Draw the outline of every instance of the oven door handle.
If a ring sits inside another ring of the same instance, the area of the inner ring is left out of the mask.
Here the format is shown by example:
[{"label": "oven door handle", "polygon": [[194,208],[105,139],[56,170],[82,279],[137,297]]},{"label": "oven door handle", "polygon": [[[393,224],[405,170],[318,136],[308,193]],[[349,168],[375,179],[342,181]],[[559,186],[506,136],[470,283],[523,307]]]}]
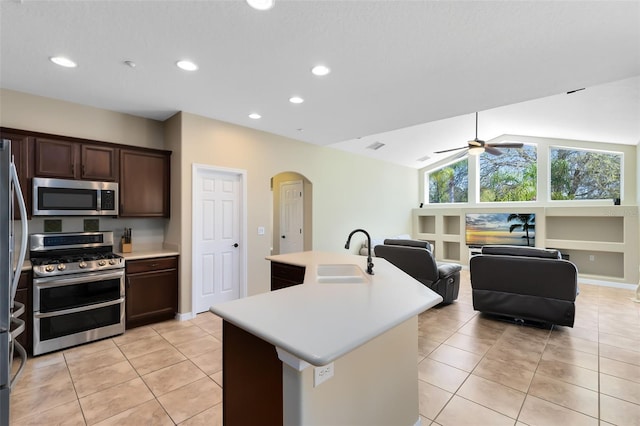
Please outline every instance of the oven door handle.
[{"label": "oven door handle", "polygon": [[51,277],[34,279],[33,282],[36,287],[46,287],[46,288],[77,284],[101,281],[112,279],[118,279],[124,276],[124,269],[120,269],[118,272],[108,273],[100,273],[102,272],[84,274],[80,277],[65,278],[57,277]]},{"label": "oven door handle", "polygon": [[76,313],[91,310],[97,309],[123,303],[126,299],[123,297],[116,300],[93,304],[75,308],[44,313],[34,313],[34,317],[39,319],[42,318],[46,318],[63,315]]}]

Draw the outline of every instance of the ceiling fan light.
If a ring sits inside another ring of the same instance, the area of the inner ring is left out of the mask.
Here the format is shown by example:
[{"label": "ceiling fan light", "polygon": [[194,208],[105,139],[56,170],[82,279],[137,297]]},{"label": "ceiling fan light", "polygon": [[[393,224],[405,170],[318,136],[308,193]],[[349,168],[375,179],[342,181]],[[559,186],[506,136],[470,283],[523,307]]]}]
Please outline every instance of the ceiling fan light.
[{"label": "ceiling fan light", "polygon": [[262,11],[271,9],[274,6],[275,0],[246,0],[247,4],[253,8],[257,10],[261,10]]},{"label": "ceiling fan light", "polygon": [[468,150],[469,155],[477,156],[481,154],[485,151],[484,147],[480,146],[472,146],[474,147],[470,147]]}]

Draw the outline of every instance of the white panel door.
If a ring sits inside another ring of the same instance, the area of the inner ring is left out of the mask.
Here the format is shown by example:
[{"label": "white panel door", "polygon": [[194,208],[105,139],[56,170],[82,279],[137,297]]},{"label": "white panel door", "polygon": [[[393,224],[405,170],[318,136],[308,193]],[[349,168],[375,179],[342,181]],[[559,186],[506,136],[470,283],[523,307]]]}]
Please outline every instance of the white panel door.
[{"label": "white panel door", "polygon": [[303,251],[304,242],[303,225],[303,216],[304,212],[303,197],[303,186],[302,181],[293,181],[291,182],[282,182],[280,185],[280,254],[299,252]]},{"label": "white panel door", "polygon": [[241,194],[240,175],[212,170],[198,169],[194,183],[194,203],[193,266],[193,291],[195,292],[193,314],[206,311],[214,304],[236,299],[240,296],[240,250]]}]

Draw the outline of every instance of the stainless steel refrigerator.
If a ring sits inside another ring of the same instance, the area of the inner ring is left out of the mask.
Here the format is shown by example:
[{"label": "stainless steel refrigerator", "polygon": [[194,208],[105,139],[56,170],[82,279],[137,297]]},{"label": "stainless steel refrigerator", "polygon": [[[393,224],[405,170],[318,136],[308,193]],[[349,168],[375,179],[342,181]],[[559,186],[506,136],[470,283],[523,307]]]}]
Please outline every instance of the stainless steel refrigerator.
[{"label": "stainless steel refrigerator", "polygon": [[[14,339],[24,331],[25,323],[19,318],[24,312],[25,306],[14,301],[20,275],[26,252],[27,226],[27,214],[15,167],[12,160],[11,151],[11,142],[7,140],[0,140],[0,426],[9,426],[10,410],[9,400],[11,391],[23,369],[26,362],[26,350]],[[16,241],[16,227],[18,223],[14,219],[14,199],[17,199],[21,214],[20,227],[20,242]],[[20,356],[20,366],[12,373],[12,362],[15,350]]]}]

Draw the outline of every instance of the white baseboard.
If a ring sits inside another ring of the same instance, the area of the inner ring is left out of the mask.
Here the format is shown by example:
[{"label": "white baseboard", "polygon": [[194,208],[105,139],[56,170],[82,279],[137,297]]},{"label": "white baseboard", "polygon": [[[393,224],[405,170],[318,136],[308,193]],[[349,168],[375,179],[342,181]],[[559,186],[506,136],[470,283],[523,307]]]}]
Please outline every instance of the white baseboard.
[{"label": "white baseboard", "polygon": [[186,312],[188,313],[176,313],[175,319],[179,321],[186,321],[195,318],[195,315],[190,312]]},{"label": "white baseboard", "polygon": [[588,279],[584,278],[578,278],[578,285],[584,284],[591,285],[596,285],[600,286],[618,288],[632,290],[636,290],[637,284],[630,284],[613,282],[601,280]]}]

